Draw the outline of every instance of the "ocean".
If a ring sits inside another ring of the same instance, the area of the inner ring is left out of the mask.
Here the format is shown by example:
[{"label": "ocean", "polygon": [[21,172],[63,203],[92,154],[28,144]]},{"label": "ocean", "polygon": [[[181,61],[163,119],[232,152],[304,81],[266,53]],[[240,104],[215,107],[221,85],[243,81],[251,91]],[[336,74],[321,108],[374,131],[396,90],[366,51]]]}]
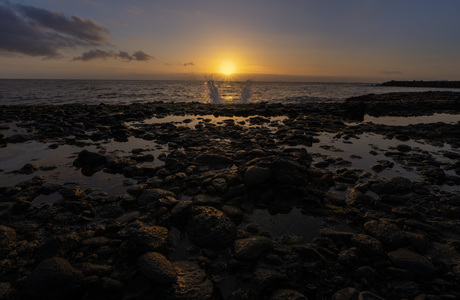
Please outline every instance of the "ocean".
[{"label": "ocean", "polygon": [[155,101],[174,102],[238,103],[255,103],[259,102],[280,103],[299,103],[315,101],[339,101],[350,97],[368,94],[379,94],[393,92],[415,92],[439,90],[460,92],[460,89],[415,88],[411,87],[384,87],[369,83],[331,83],[297,82],[221,81],[182,81],[142,80],[42,80],[0,79],[0,105],[86,104],[121,104],[142,103]]}]

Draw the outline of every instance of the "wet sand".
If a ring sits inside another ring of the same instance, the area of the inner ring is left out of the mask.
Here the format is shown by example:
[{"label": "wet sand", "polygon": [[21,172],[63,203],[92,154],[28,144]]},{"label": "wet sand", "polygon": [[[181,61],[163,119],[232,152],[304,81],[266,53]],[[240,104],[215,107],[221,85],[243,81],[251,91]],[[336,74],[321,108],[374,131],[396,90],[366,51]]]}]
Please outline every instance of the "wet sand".
[{"label": "wet sand", "polygon": [[218,105],[195,103],[156,103],[123,105],[0,106],[0,244],[1,264],[0,295],[7,299],[55,298],[84,299],[258,299],[350,299],[370,297],[388,299],[454,299],[460,297],[460,122],[460,94],[446,92],[364,95],[335,103]]}]

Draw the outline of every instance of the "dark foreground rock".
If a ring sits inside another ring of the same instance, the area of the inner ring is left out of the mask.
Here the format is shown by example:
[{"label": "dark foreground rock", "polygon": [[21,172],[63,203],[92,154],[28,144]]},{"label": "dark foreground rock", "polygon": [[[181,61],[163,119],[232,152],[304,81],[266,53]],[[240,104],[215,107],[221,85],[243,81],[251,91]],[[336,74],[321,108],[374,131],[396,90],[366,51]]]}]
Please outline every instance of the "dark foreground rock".
[{"label": "dark foreground rock", "polygon": [[[352,98],[340,103],[217,105],[198,103],[154,103],[123,105],[77,105],[21,107],[0,106],[0,119],[4,124],[14,123],[29,134],[9,133],[13,126],[1,125],[1,150],[6,152],[35,143],[42,146],[48,157],[58,153],[56,162],[40,165],[40,153],[34,153],[34,160],[22,162],[13,170],[0,170],[0,238],[0,299],[21,299],[211,299],[460,299],[460,197],[458,187],[460,183],[460,124],[442,122],[401,126],[354,122],[368,114],[405,116],[460,112],[458,93],[397,93]],[[354,152],[361,146],[359,139],[381,135],[386,145],[370,145],[369,152],[375,159],[372,165]],[[160,121],[168,115],[184,116],[182,122]],[[430,145],[429,151],[420,148],[415,139]],[[334,141],[355,150],[345,152]],[[67,158],[60,153],[71,148]]]},{"label": "dark foreground rock", "polygon": [[24,294],[31,298],[38,299],[46,298],[49,299],[60,299],[64,298],[71,299],[78,299],[77,295],[82,292],[83,280],[83,274],[79,271],[72,267],[68,261],[64,259],[55,257],[46,260],[40,263],[25,280],[23,287]]}]

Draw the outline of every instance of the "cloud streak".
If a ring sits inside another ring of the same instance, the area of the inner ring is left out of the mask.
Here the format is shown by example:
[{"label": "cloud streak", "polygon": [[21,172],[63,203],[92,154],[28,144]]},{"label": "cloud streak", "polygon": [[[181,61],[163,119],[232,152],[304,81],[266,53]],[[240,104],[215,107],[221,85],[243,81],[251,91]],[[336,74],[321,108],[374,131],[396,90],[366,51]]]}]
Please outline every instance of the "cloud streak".
[{"label": "cloud streak", "polygon": [[[31,6],[18,4],[14,5],[7,1],[0,1],[0,55],[5,55],[20,54],[48,59],[62,58],[61,50],[83,47],[93,47],[110,46],[109,39],[109,30],[102,25],[91,19],[85,19],[78,16],[67,17],[60,12],[48,10]],[[82,55],[71,59],[74,61],[89,61],[97,59],[119,58],[123,61],[146,61],[154,58],[150,55],[140,50],[132,54],[122,51],[117,52],[95,49],[83,53]]]},{"label": "cloud streak", "polygon": [[95,49],[84,53],[80,56],[72,58],[72,61],[82,61],[86,62],[94,60],[104,60],[110,58],[116,59],[120,59],[124,61],[145,61],[150,60],[155,58],[149,55],[144,52],[140,50],[132,54],[122,51],[117,52],[97,49]]}]

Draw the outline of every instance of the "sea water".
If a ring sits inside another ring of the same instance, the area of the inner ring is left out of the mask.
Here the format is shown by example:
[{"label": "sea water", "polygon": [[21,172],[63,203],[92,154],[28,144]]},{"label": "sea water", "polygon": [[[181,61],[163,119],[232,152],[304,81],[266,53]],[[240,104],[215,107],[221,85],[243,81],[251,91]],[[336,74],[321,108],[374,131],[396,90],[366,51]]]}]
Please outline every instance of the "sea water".
[{"label": "sea water", "polygon": [[339,101],[351,97],[374,93],[379,94],[393,92],[414,92],[440,90],[447,91],[460,91],[460,89],[449,89],[398,87],[383,87],[370,83],[326,83],[304,82],[279,82],[243,81],[215,81],[207,79],[200,81],[173,81],[151,80],[40,80],[0,79],[0,105],[75,104],[121,104],[142,103],[155,101],[174,102],[240,103],[255,103],[259,102],[280,103],[299,103],[315,101]]}]

